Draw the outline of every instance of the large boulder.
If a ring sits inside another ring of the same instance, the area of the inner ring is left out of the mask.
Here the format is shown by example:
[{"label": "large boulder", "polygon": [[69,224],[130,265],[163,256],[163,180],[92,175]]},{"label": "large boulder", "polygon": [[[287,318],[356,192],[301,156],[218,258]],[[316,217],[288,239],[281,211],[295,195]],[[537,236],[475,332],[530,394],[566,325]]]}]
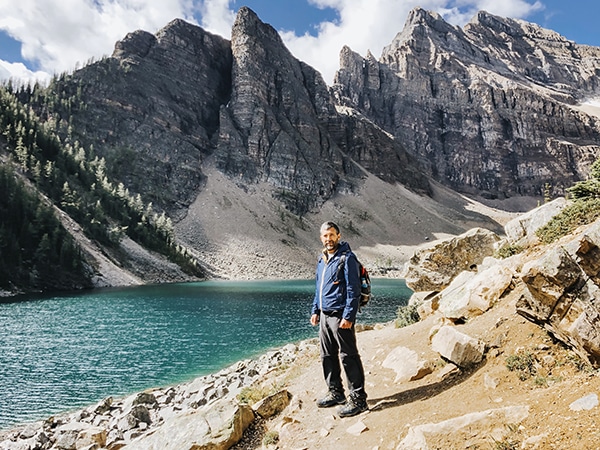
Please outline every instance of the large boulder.
[{"label": "large boulder", "polygon": [[600,266],[597,259],[600,254],[600,223],[595,223],[571,240],[549,250],[541,257],[526,264],[522,270],[521,279],[525,286],[517,303],[517,312],[527,318],[542,325],[556,337],[571,347],[582,357],[596,366],[600,366],[600,306],[600,289],[597,283]]},{"label": "large boulder", "polygon": [[248,405],[241,405],[232,400],[222,400],[208,405],[200,409],[174,417],[163,424],[153,433],[143,436],[123,448],[127,450],[198,450],[203,449],[224,450],[229,448],[240,440],[244,432],[254,419],[254,413]]},{"label": "large boulder", "polygon": [[466,272],[455,278],[448,288],[441,292],[438,302],[438,309],[444,317],[454,321],[471,318],[484,313],[494,305],[506,291],[512,283],[513,271],[509,268],[498,263],[478,273]]},{"label": "large boulder", "polygon": [[466,270],[472,270],[483,261],[485,257],[493,255],[500,238],[496,233],[482,228],[474,228],[459,236],[437,242],[429,246],[418,249],[406,264],[404,276],[407,286],[414,291],[440,291],[447,287],[457,275]]},{"label": "large boulder", "polygon": [[507,240],[512,244],[528,245],[538,241],[535,232],[546,224],[566,206],[567,201],[564,197],[560,197],[552,201],[544,204],[508,222],[504,227]]},{"label": "large boulder", "polygon": [[[566,303],[571,303],[574,298],[566,294],[582,279],[582,272],[573,257],[562,247],[557,247],[545,253],[543,257],[527,262],[521,271],[521,279],[525,284],[530,295],[522,297],[518,305],[519,312],[532,318],[536,321],[542,322],[550,320],[552,314],[558,313],[560,315],[568,308]],[[556,308],[559,302],[563,302],[559,312]]]},{"label": "large boulder", "polygon": [[459,331],[454,326],[442,326],[432,338],[432,349],[437,352],[444,358],[462,368],[467,368],[482,361],[485,350],[485,343],[469,336]]}]

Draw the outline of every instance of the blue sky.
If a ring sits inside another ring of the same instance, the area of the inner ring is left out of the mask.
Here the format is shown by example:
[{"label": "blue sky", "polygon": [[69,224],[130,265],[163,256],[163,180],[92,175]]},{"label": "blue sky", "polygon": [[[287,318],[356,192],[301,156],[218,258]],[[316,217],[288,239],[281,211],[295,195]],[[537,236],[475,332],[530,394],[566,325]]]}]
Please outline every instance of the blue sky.
[{"label": "blue sky", "polygon": [[244,5],[254,10],[263,21],[269,23],[280,32],[286,44],[295,56],[319,70],[330,85],[337,69],[339,52],[344,44],[364,56],[368,50],[378,58],[381,51],[403,27],[409,11],[417,6],[440,13],[451,24],[463,26],[481,9],[503,17],[520,18],[553,30],[578,43],[600,46],[600,34],[597,23],[600,17],[600,3],[596,0],[450,0],[152,0],[22,0],[15,2],[0,0],[0,79],[12,78],[24,80],[33,79],[47,80],[51,74],[70,71],[92,59],[111,54],[116,41],[122,39],[128,32],[141,29],[154,33],[175,18],[182,18],[228,39],[236,11]]}]

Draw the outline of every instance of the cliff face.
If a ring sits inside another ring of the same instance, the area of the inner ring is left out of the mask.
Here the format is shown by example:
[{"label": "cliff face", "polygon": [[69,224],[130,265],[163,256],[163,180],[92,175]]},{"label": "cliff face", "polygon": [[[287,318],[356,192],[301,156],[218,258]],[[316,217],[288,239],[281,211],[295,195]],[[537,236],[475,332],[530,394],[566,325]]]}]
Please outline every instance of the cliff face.
[{"label": "cliff face", "polygon": [[116,44],[113,56],[88,66],[52,87],[57,91],[81,92],[81,105],[72,111],[73,131],[109,161],[109,170],[129,188],[177,216],[182,214],[203,186],[203,159],[212,154],[218,167],[242,185],[265,181],[274,188],[276,197],[291,211],[300,215],[316,210],[336,193],[356,192],[365,171],[391,183],[398,182],[421,194],[430,194],[428,176],[456,190],[499,199],[517,196],[541,196],[545,189],[558,196],[575,181],[585,177],[588,166],[600,153],[600,121],[574,107],[581,101],[600,94],[600,49],[575,44],[553,32],[528,23],[480,13],[463,29],[447,24],[440,16],[417,8],[411,12],[404,29],[384,50],[378,61],[370,54],[364,58],[345,47],[341,52],[341,65],[333,87],[328,88],[317,71],[293,57],[272,27],[263,23],[250,9],[241,7],[232,31],[231,42],[177,19],[156,34],[135,31]]},{"label": "cliff face", "polygon": [[428,190],[427,184],[418,179],[405,176],[400,169],[412,163],[402,147],[370,122],[339,114],[322,76],[311,67],[295,59],[285,47],[276,31],[271,27],[261,22],[251,10],[242,7],[233,28],[231,41],[233,57],[231,100],[220,111],[220,133],[216,154],[219,167],[227,173],[249,182],[266,181],[276,188],[276,195],[294,212],[302,214],[319,206],[337,192],[353,192],[365,169],[392,182],[399,181],[417,189]]},{"label": "cliff face", "polygon": [[[233,57],[231,99],[220,111],[220,131],[216,154],[219,167],[232,176],[238,176],[246,182],[252,183],[263,180],[273,185],[281,199],[297,212],[305,212],[312,206],[330,197],[337,187],[350,175],[355,175],[358,171],[352,166],[344,167],[338,150],[324,126],[328,117],[336,114],[326,86],[321,77],[315,70],[295,59],[285,47],[276,31],[268,25],[263,24],[250,9],[241,9],[233,28],[231,45]],[[346,179],[346,183],[350,188],[352,183]]]},{"label": "cliff face", "polygon": [[214,139],[219,127],[219,107],[229,99],[232,58],[229,41],[181,20],[174,20],[155,35],[142,31],[133,32],[117,43],[112,56],[87,66],[49,88],[68,94],[78,93],[80,101],[73,106],[70,116],[74,133],[86,144],[93,146],[95,153],[107,159],[107,167],[112,176],[120,180],[133,192],[140,192],[145,199],[175,212],[188,205],[195,197],[203,182],[202,162],[214,149]]},{"label": "cliff face", "polygon": [[599,77],[600,49],[578,45],[551,31],[523,21],[501,18],[481,12],[463,29],[449,25],[438,15],[416,8],[410,15],[404,29],[383,52],[378,61],[371,54],[364,58],[345,48],[341,54],[341,65],[333,89],[339,102],[357,109],[389,132],[417,157],[433,178],[455,189],[492,198],[504,198],[523,195],[540,196],[546,185],[550,185],[554,194],[559,194],[575,181],[585,176],[586,168],[599,154],[600,124],[598,118],[583,113],[573,106],[589,98],[600,96]]}]

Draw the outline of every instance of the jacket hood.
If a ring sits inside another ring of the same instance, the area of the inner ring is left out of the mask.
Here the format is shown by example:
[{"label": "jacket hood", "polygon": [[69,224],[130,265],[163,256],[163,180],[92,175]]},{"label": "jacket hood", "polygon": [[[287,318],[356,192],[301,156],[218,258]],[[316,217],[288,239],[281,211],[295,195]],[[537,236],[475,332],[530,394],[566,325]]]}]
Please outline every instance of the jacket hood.
[{"label": "jacket hood", "polygon": [[345,241],[340,241],[338,248],[336,251],[336,253],[340,253],[347,252],[351,251],[350,245]]}]

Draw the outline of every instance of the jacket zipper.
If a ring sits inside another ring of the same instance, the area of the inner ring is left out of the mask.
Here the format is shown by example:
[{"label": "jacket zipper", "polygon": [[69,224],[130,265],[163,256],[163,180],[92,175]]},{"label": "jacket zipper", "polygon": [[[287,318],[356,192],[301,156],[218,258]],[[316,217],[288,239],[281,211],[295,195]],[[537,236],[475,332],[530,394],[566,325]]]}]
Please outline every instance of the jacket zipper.
[{"label": "jacket zipper", "polygon": [[325,278],[325,274],[329,261],[324,261],[324,265],[323,270],[321,274],[321,280],[319,292],[319,299],[320,309],[321,313],[323,311],[322,306],[322,299],[323,289]]}]

